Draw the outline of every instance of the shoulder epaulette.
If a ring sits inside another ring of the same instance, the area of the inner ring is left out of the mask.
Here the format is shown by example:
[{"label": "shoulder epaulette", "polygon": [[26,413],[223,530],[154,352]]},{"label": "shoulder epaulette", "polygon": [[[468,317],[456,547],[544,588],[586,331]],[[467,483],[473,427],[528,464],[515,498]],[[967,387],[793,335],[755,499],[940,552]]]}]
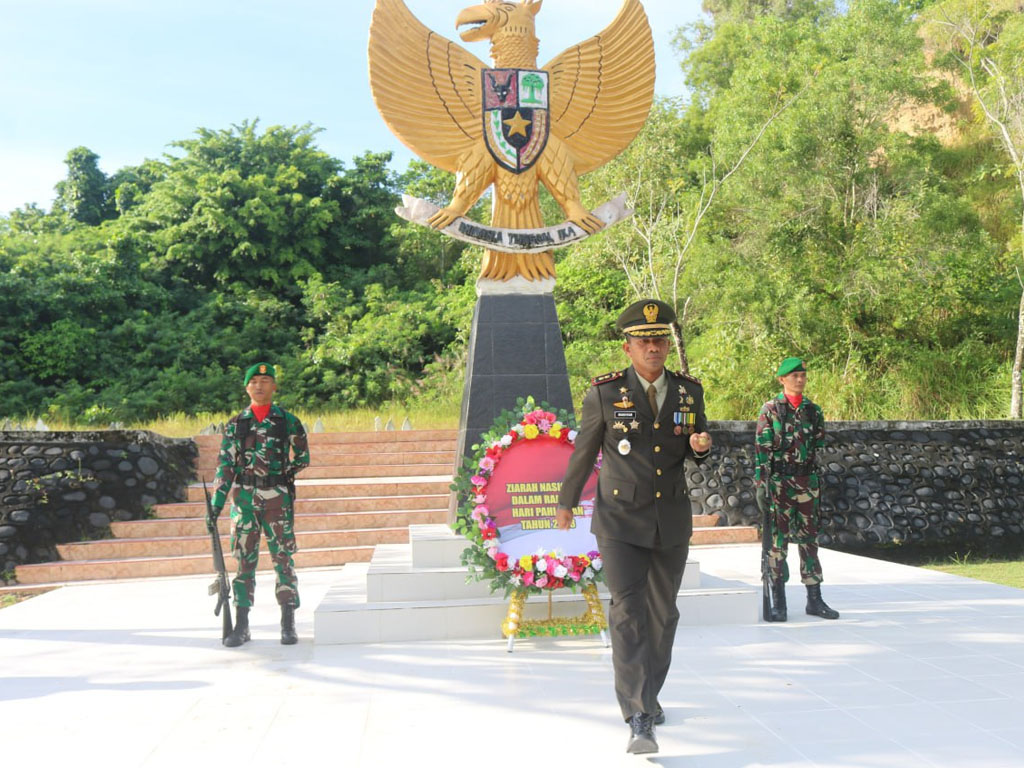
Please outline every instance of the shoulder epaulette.
[{"label": "shoulder epaulette", "polygon": [[591,380],[591,386],[595,386],[614,381],[625,376],[626,369],[618,371],[610,372],[596,377]]},{"label": "shoulder epaulette", "polygon": [[673,377],[682,379],[698,385],[702,385],[701,380],[687,373],[669,371]]}]

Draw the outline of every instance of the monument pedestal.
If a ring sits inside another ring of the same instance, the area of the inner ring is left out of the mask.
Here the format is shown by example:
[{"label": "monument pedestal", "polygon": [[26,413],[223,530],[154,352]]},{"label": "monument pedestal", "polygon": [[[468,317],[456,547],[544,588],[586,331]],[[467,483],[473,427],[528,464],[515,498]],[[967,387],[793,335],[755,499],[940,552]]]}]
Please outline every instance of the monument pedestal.
[{"label": "monument pedestal", "polygon": [[[514,410],[517,398],[532,395],[539,406],[541,402],[573,412],[573,405],[559,324],[552,294],[554,279],[531,281],[518,277],[505,282],[481,279],[477,284],[478,298],[474,313],[469,343],[455,466],[457,472],[482,433],[491,428],[501,410]],[[454,496],[450,508],[449,521],[454,521]]]}]

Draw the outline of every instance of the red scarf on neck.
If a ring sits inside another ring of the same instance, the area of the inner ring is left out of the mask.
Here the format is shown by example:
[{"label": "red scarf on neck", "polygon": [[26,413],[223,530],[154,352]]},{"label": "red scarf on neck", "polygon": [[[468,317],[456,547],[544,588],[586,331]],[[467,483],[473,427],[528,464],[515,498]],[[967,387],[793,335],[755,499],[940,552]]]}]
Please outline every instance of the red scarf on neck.
[{"label": "red scarf on neck", "polygon": [[785,396],[790,405],[795,409],[799,407],[802,402],[803,397],[802,394],[793,395],[785,394]]},{"label": "red scarf on neck", "polygon": [[269,403],[262,406],[251,404],[250,408],[258,423],[261,423],[267,416],[273,404]]}]

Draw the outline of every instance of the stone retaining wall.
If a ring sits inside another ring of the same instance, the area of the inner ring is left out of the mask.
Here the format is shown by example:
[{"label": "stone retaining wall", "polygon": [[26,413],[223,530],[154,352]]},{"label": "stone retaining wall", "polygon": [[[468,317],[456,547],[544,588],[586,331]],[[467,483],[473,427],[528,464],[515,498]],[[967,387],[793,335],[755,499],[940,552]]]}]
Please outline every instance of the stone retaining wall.
[{"label": "stone retaining wall", "polygon": [[[985,550],[1000,542],[1024,545],[1024,423],[1016,421],[936,422],[826,422],[827,438],[823,456],[818,457],[822,483],[820,544],[850,551],[862,551],[882,546],[945,547],[962,551],[974,544]],[[729,525],[756,524],[759,519],[753,488],[754,422],[712,422],[709,429],[715,442],[714,456],[700,468],[687,470],[695,511],[722,514]]]},{"label": "stone retaining wall", "polygon": [[185,485],[194,475],[192,462],[198,451],[189,439],[169,439],[148,431],[111,430],[88,432],[52,432],[14,431],[0,432],[0,572],[12,572],[16,565],[56,560],[56,544],[107,537],[111,521],[143,519],[153,504],[185,500]]}]

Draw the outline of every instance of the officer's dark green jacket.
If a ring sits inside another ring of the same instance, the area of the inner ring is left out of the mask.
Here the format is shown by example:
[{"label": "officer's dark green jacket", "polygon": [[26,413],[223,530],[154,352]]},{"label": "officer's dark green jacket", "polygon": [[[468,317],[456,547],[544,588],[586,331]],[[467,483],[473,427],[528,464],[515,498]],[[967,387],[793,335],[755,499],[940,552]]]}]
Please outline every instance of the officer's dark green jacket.
[{"label": "officer's dark green jacket", "polygon": [[689,444],[689,435],[707,430],[702,386],[696,378],[666,370],[668,388],[666,398],[657,416],[652,414],[646,395],[646,385],[631,366],[624,370],[595,378],[584,398],[579,432],[557,504],[572,509],[578,504],[582,490],[600,450],[603,457],[591,530],[596,535],[651,548],[658,533],[662,545],[669,546],[687,542],[692,534],[691,508],[683,462],[688,456],[699,464],[708,454],[696,458]]}]

